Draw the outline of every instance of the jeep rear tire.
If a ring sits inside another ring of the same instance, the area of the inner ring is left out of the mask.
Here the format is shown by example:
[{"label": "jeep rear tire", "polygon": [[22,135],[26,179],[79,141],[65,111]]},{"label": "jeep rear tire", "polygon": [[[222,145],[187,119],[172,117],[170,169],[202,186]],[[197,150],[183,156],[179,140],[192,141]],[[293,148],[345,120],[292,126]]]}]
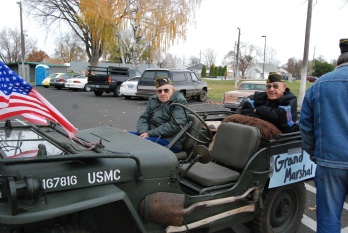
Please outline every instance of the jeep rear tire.
[{"label": "jeep rear tire", "polygon": [[198,97],[198,100],[202,102],[205,102],[207,98],[207,92],[204,90],[203,89]]},{"label": "jeep rear tire", "polygon": [[263,193],[264,207],[260,212],[255,218],[253,222],[253,232],[264,233],[291,233],[296,232],[296,229],[300,226],[304,211],[306,199],[306,190],[303,182],[300,182],[292,184],[272,189],[267,190]]},{"label": "jeep rear tire", "polygon": [[103,91],[94,91],[95,96],[101,96],[103,93]]}]

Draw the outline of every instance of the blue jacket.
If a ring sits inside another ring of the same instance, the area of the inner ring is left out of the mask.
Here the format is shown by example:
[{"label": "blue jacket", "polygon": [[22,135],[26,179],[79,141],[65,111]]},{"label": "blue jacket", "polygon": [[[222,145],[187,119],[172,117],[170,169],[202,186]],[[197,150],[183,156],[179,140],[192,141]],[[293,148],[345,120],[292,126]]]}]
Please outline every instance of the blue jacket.
[{"label": "blue jacket", "polygon": [[348,63],[344,63],[339,66],[333,71],[322,76],[307,90],[303,102],[300,117],[300,129],[302,137],[303,147],[310,155],[315,157],[318,165],[334,168],[348,169],[348,107],[347,103],[348,99]]}]

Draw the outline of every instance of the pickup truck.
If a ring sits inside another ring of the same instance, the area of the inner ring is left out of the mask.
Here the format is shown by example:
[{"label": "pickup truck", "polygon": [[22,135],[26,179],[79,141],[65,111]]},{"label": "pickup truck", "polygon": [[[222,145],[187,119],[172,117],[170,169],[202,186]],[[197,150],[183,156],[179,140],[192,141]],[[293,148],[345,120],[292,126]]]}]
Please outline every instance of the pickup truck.
[{"label": "pickup truck", "polygon": [[108,94],[109,93],[113,93],[116,97],[120,96],[120,87],[123,82],[127,81],[131,77],[138,76],[142,75],[140,71],[126,67],[112,67],[114,66],[105,67],[89,66],[88,75],[88,85],[96,96],[101,96],[104,92]]}]

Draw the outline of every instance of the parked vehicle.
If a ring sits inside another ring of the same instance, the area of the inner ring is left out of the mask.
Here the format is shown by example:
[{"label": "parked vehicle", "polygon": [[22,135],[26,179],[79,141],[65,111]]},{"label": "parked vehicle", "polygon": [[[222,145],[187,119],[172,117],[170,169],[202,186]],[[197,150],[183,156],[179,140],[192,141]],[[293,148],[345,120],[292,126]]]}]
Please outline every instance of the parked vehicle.
[{"label": "parked vehicle", "polygon": [[196,97],[198,100],[203,102],[206,101],[208,89],[208,84],[205,82],[200,80],[194,72],[189,70],[165,69],[146,69],[143,73],[138,83],[136,95],[142,97],[147,98],[152,95],[156,93],[155,79],[160,76],[164,76],[168,77],[172,80],[174,88],[187,98]]},{"label": "parked vehicle", "polygon": [[224,93],[223,102],[223,104],[225,108],[229,108],[233,111],[237,110],[238,107],[242,100],[246,97],[251,95],[255,93],[255,91],[266,91],[266,81],[260,81],[244,81],[238,86],[237,90],[233,91],[229,91]]},{"label": "parked vehicle", "polygon": [[113,93],[113,95],[117,97],[121,95],[120,90],[121,84],[129,79],[130,77],[139,76],[141,75],[141,72],[137,70],[125,67],[96,67],[90,66],[89,69],[88,81],[88,85],[94,92],[95,96],[101,96],[104,92],[108,94],[109,93]]},{"label": "parked vehicle", "polygon": [[314,76],[307,76],[307,82],[315,82],[318,78]]},{"label": "parked vehicle", "polygon": [[[309,159],[309,155],[301,150],[301,138],[299,132],[280,136],[276,139],[267,141],[267,145],[260,146],[261,134],[257,127],[230,122],[221,124],[214,133],[210,130],[209,123],[221,120],[222,114],[233,114],[227,111],[197,113],[184,106],[176,104],[188,110],[190,122],[189,127],[183,128],[180,134],[187,133],[184,150],[180,152],[181,156],[162,146],[111,126],[98,127],[79,131],[78,138],[71,140],[59,125],[52,123],[47,126],[28,125],[17,127],[8,121],[0,126],[0,191],[0,230],[5,233],[22,232],[26,233],[43,232],[184,232],[197,230],[201,232],[212,232],[244,223],[248,223],[257,232],[294,233],[299,226],[304,212],[306,196],[303,180],[311,178],[315,172],[315,165]],[[205,146],[216,134],[212,154]]]},{"label": "parked vehicle", "polygon": [[65,84],[67,80],[68,79],[73,78],[78,76],[82,74],[74,73],[62,73],[53,78],[51,78],[50,82],[50,86],[52,86],[59,90],[62,90],[60,89],[65,88]]},{"label": "parked vehicle", "polygon": [[136,97],[136,94],[138,82],[140,78],[140,76],[137,76],[130,78],[126,81],[121,84],[120,89],[120,94],[126,99],[131,99],[131,97]]},{"label": "parked vehicle", "polygon": [[87,76],[83,75],[78,75],[80,76],[75,76],[77,77],[67,79],[65,83],[65,88],[68,88],[74,91],[82,90],[86,91],[90,91],[90,87],[87,84]]},{"label": "parked vehicle", "polygon": [[42,82],[42,86],[46,88],[48,88],[50,86],[50,82],[51,78],[54,78],[58,75],[62,73],[53,73],[51,74],[45,78]]}]

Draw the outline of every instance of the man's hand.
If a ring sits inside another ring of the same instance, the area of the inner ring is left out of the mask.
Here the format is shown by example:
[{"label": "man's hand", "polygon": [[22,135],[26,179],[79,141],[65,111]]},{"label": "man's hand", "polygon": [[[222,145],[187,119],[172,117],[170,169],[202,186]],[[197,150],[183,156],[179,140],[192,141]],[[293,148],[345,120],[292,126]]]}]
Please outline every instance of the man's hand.
[{"label": "man's hand", "polygon": [[146,132],[139,135],[141,138],[148,138],[149,136],[150,135]]}]

